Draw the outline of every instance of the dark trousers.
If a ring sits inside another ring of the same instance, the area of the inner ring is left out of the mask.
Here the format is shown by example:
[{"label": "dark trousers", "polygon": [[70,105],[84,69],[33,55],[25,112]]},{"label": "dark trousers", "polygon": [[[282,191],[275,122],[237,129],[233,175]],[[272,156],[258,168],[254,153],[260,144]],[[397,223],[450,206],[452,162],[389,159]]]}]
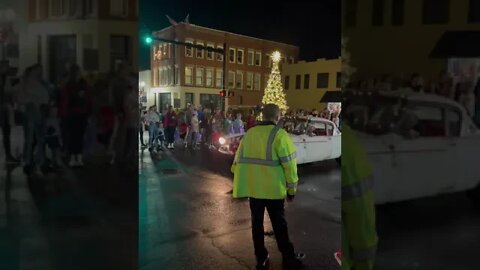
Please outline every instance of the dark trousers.
[{"label": "dark trousers", "polygon": [[2,131],[3,144],[5,152],[7,158],[11,157],[11,139],[10,141],[11,135],[11,128],[10,126],[8,117],[9,117],[8,113],[5,109],[3,113],[2,112],[3,121],[0,121],[1,125]]},{"label": "dark trousers", "polygon": [[167,142],[168,144],[176,142],[175,141],[175,133],[176,127],[174,126],[167,126],[165,130],[167,138]]},{"label": "dark trousers", "polygon": [[289,238],[287,224],[284,213],[284,200],[278,200],[260,199],[250,198],[250,203],[252,226],[252,233],[256,258],[259,261],[263,261],[266,257],[268,253],[264,245],[264,212],[266,207],[271,221],[278,247],[284,259],[290,259],[294,257],[294,248]]},{"label": "dark trousers", "polygon": [[86,116],[82,116],[78,115],[79,116],[71,116],[69,119],[69,155],[78,155],[83,154],[84,142],[84,138],[87,126],[88,119]]}]

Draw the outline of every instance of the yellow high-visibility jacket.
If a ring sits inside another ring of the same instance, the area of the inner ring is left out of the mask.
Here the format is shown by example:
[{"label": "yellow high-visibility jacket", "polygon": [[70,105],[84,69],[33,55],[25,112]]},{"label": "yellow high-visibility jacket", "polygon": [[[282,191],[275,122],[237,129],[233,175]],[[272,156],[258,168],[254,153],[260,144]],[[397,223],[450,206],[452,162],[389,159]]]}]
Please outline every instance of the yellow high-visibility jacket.
[{"label": "yellow high-visibility jacket", "polygon": [[368,159],[365,151],[351,129],[345,125],[342,129],[342,159],[341,163],[342,181],[342,269],[368,270],[373,269],[378,239],[375,227],[375,209],[373,189],[373,171]]},{"label": "yellow high-visibility jacket", "polygon": [[290,136],[286,131],[278,127],[272,122],[265,122],[250,129],[243,137],[237,150],[231,170],[234,174],[233,193],[234,198],[250,197],[260,199],[284,199],[287,194],[292,195],[296,194],[298,180],[296,156],[296,149]]}]

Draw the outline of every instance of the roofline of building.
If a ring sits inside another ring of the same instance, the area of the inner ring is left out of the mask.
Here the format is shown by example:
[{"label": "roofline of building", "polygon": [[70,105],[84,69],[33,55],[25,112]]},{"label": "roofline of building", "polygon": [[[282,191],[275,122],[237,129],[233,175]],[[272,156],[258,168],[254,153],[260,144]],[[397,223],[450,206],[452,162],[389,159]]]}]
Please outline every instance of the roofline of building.
[{"label": "roofline of building", "polygon": [[[206,27],[193,24],[188,24],[184,22],[180,22],[179,24],[187,25],[202,29],[204,29],[212,31],[219,32],[223,34],[229,34],[238,36],[246,38],[269,42],[278,44],[285,45],[299,49],[299,46],[294,45],[286,43],[279,42],[270,40],[253,37],[235,33],[230,32],[216,29]],[[172,25],[157,31],[152,32],[154,33],[154,34],[163,32],[173,27],[173,25]]]}]

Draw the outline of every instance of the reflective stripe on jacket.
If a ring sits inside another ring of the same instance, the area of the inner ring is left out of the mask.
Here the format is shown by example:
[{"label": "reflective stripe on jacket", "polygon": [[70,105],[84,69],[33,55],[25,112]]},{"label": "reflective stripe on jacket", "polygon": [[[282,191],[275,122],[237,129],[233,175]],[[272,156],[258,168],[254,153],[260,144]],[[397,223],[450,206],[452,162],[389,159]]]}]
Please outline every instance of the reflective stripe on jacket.
[{"label": "reflective stripe on jacket", "polygon": [[351,129],[345,125],[342,131],[342,181],[342,239],[343,243],[342,252],[342,269],[368,270],[373,269],[378,239],[375,227],[375,209],[373,189],[373,171],[368,161],[367,155]]},{"label": "reflective stripe on jacket", "polygon": [[251,197],[261,199],[282,199],[286,197],[287,193],[291,195],[295,195],[298,181],[296,155],[296,150],[290,135],[284,130],[278,127],[272,122],[267,122],[250,129],[245,135],[239,145],[232,168],[232,173],[234,173],[233,194],[233,198]]}]

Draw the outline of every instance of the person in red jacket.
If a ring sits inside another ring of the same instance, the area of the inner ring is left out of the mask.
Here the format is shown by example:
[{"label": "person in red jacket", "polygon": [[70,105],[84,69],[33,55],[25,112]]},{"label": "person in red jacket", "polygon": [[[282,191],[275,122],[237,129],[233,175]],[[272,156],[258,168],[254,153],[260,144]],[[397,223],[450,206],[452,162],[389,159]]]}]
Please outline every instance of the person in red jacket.
[{"label": "person in red jacket", "polygon": [[256,124],[256,120],[255,115],[253,110],[251,110],[249,115],[246,120],[246,128],[245,132],[246,131],[255,126]]},{"label": "person in red jacket", "polygon": [[172,149],[174,149],[175,132],[177,125],[178,121],[176,113],[173,110],[173,106],[170,105],[166,114],[165,113],[164,122],[165,131],[167,139],[167,148]]}]

